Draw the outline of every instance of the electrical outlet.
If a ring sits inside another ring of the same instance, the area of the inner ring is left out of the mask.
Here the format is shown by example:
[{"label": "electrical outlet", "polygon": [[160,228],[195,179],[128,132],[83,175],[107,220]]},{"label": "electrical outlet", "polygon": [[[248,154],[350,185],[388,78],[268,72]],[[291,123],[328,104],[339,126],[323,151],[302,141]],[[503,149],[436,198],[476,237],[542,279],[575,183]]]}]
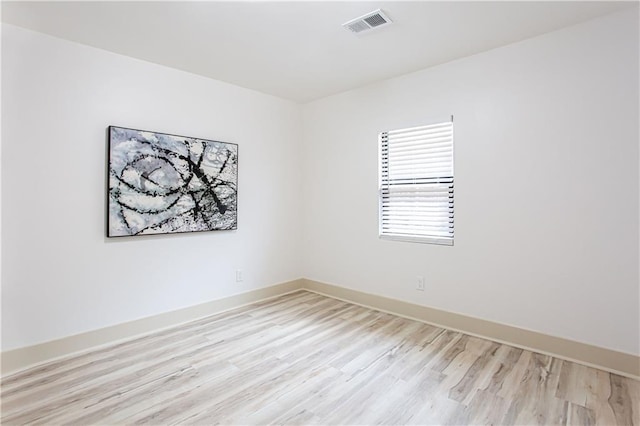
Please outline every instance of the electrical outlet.
[{"label": "electrical outlet", "polygon": [[425,283],[424,276],[417,276],[416,286],[416,290],[423,291],[425,290]]},{"label": "electrical outlet", "polygon": [[243,280],[243,271],[241,270],[236,270],[236,282],[242,282]]}]

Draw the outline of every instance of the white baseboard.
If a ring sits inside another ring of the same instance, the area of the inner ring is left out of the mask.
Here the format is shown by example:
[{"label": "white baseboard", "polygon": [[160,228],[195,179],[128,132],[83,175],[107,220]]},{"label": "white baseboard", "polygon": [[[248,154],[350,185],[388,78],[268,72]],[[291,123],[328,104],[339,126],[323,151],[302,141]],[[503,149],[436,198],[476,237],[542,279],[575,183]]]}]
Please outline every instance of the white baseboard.
[{"label": "white baseboard", "polygon": [[2,376],[70,355],[83,352],[137,337],[256,302],[303,289],[346,301],[452,330],[590,366],[624,376],[640,380],[640,356],[616,351],[516,327],[440,310],[399,300],[306,279],[299,279],[288,282],[149,317],[22,348],[2,352],[0,361]]},{"label": "white baseboard", "polygon": [[164,329],[168,328],[259,301],[282,295],[302,288],[300,279],[259,289],[160,314],[103,328],[34,345],[2,352],[0,359],[2,377],[12,373],[73,354],[80,353]]},{"label": "white baseboard", "polygon": [[306,279],[302,279],[302,284],[305,289],[328,296],[441,327],[539,353],[548,355],[607,371],[640,381],[640,356],[616,351],[516,327],[440,310],[399,300]]}]

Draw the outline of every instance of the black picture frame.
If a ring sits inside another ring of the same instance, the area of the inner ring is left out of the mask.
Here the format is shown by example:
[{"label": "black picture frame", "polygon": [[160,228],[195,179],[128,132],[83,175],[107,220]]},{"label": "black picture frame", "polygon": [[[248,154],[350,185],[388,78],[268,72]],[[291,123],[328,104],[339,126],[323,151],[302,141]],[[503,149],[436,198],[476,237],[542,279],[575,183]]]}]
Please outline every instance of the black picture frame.
[{"label": "black picture frame", "polygon": [[114,126],[108,126],[108,178],[107,237],[166,234],[237,229],[238,145],[234,143]]}]

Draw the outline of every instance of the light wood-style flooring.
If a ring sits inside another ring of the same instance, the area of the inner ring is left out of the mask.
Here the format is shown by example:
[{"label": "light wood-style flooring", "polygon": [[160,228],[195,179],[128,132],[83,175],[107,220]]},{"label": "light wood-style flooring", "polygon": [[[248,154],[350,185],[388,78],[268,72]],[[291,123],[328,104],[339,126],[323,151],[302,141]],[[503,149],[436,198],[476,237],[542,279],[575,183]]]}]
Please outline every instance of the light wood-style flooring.
[{"label": "light wood-style flooring", "polygon": [[46,364],[4,378],[1,384],[2,424],[241,424],[245,425],[272,424],[520,424],[639,425],[640,382],[581,365],[391,315],[305,291],[299,291],[102,349]]}]

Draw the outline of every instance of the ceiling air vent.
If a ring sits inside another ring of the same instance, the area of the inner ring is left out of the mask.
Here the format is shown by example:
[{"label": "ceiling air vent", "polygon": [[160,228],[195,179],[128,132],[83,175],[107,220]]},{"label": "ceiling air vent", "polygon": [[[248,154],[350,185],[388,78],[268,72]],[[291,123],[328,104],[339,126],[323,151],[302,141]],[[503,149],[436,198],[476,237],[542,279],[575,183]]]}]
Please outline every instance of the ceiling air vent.
[{"label": "ceiling air vent", "polygon": [[355,19],[349,21],[343,24],[343,27],[349,30],[354,33],[358,33],[362,32],[390,24],[392,22],[390,18],[384,14],[382,10],[379,9],[369,13]]}]

